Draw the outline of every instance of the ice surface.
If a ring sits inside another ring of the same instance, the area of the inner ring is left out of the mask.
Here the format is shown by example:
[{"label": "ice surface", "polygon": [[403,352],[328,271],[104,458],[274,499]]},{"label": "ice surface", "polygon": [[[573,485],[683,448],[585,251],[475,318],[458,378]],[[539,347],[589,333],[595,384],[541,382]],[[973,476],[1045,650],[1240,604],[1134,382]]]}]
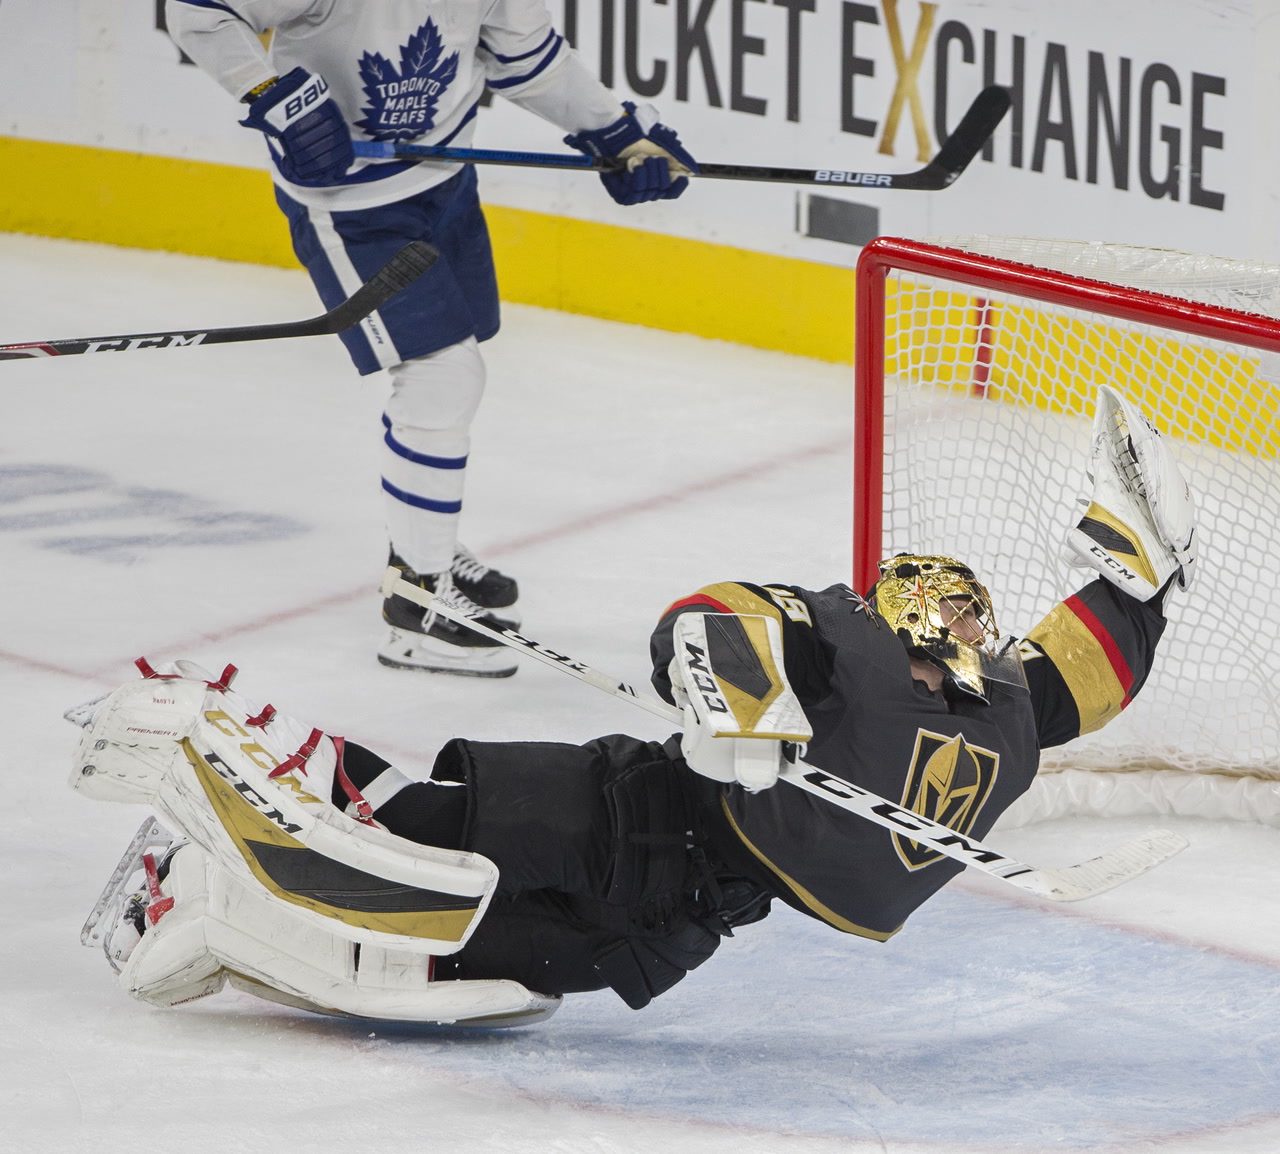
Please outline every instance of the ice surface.
[{"label": "ice surface", "polygon": [[[385,557],[375,459],[385,378],[357,379],[334,337],[292,342],[2,364],[0,441],[0,676],[6,737],[0,759],[9,804],[0,851],[6,883],[0,903],[0,1147],[22,1151],[475,1151],[634,1154],[655,1150],[724,1152],[1137,1150],[1262,1152],[1280,1149],[1280,830],[1176,820],[1193,848],[1151,875],[1078,907],[1045,909],[981,879],[961,878],[885,946],[843,936],[785,910],[739,933],[702,969],[638,1014],[609,993],[572,997],[548,1025],[483,1033],[359,1024],[307,1015],[233,993],[165,1013],[129,1000],[100,956],[79,946],[78,929],[143,811],[83,801],[64,784],[75,733],[61,711],[132,676],[134,656],[239,664],[246,693],[373,746],[419,774],[450,736],[583,740],[611,730],[661,737],[656,719],[535,664],[508,681],[480,682],[385,670],[372,657],[380,633],[375,590]],[[527,308],[507,307],[504,332],[486,347],[491,385],[475,433],[464,539],[521,579],[526,633],[635,684],[646,679],[646,632],[666,603],[709,581],[737,578],[822,585],[849,575],[849,386],[846,369]],[[159,254],[0,236],[0,342],[298,318],[318,311],[303,275]],[[1140,831],[1144,823],[1072,819],[1000,835],[1000,847],[1046,866],[1082,860]]]}]

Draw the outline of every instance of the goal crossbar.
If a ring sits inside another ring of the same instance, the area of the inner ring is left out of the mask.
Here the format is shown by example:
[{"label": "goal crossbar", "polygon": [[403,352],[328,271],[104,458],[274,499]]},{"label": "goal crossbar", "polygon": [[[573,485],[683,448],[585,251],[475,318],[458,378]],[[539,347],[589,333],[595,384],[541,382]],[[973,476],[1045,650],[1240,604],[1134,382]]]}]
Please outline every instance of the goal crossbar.
[{"label": "goal crossbar", "polygon": [[882,483],[884,464],[884,376],[886,319],[886,280],[891,271],[936,277],[986,291],[1006,292],[1039,302],[1079,310],[1090,310],[1120,320],[1159,325],[1181,334],[1238,344],[1280,355],[1280,319],[1084,278],[1028,264],[896,237],[878,237],[863,248],[856,270],[853,576],[855,590],[866,591],[876,581],[883,548]]}]

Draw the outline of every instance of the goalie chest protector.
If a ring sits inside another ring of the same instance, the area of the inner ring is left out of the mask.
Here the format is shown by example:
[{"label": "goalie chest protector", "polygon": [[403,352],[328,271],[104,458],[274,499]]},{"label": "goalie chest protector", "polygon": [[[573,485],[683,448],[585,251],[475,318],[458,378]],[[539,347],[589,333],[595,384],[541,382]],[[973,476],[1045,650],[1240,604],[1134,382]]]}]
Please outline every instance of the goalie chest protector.
[{"label": "goalie chest protector", "polygon": [[[814,731],[804,761],[964,833],[983,839],[998,817],[1032,784],[1040,756],[1032,702],[1025,688],[992,683],[990,705],[971,699],[951,703],[913,679],[906,649],[881,617],[863,608],[842,585],[820,592],[797,590],[810,609],[814,628],[832,655],[829,691],[821,700],[802,702]],[[898,931],[909,915],[964,867],[958,863],[799,790],[781,785],[753,794],[733,784],[723,791],[720,808],[733,833],[767,869],[775,892],[793,906],[844,931],[884,941]]]}]

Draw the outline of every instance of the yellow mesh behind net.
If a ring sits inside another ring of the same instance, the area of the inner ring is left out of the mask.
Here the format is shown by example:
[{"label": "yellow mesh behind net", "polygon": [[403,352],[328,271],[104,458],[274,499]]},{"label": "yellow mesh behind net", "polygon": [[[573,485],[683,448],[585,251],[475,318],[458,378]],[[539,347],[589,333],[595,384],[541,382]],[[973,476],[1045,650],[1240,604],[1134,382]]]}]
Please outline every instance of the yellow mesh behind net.
[{"label": "yellow mesh behind net", "polygon": [[[1280,358],[1238,345],[1186,337],[1164,329],[903,273],[891,276],[887,287],[885,551],[941,552],[965,559],[991,587],[1001,628],[1024,636],[1054,603],[1089,580],[1089,572],[1069,569],[1062,560],[1062,540],[1090,487],[1085,474],[1096,384],[1109,383],[1139,403],[1160,430],[1169,435],[1200,506],[1201,565],[1190,594],[1169,598],[1169,623],[1153,675],[1133,705],[1104,731],[1046,754],[1046,766],[1117,769],[1173,768],[1280,779]],[[1122,246],[973,236],[932,242],[1171,296],[1280,317],[1280,267]]]}]

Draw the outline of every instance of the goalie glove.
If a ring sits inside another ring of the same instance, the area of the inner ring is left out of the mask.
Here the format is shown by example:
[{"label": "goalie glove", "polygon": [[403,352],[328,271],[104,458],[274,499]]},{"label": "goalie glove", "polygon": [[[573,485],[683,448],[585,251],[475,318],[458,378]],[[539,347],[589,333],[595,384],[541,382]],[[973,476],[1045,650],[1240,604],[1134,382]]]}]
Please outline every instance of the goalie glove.
[{"label": "goalie glove", "polygon": [[1084,516],[1067,536],[1069,561],[1093,569],[1137,600],[1150,601],[1175,575],[1182,590],[1189,586],[1196,561],[1196,512],[1193,497],[1166,442],[1137,407],[1109,386],[1099,386],[1089,469],[1093,490]]},{"label": "goalie glove", "polygon": [[673,627],[674,655],[668,668],[675,696],[684,713],[683,755],[691,770],[724,784],[736,782],[753,792],[773,786],[777,779],[783,755],[783,742],[807,742],[813,733],[784,672],[781,630],[777,621],[765,616],[690,612],[679,615]]}]

